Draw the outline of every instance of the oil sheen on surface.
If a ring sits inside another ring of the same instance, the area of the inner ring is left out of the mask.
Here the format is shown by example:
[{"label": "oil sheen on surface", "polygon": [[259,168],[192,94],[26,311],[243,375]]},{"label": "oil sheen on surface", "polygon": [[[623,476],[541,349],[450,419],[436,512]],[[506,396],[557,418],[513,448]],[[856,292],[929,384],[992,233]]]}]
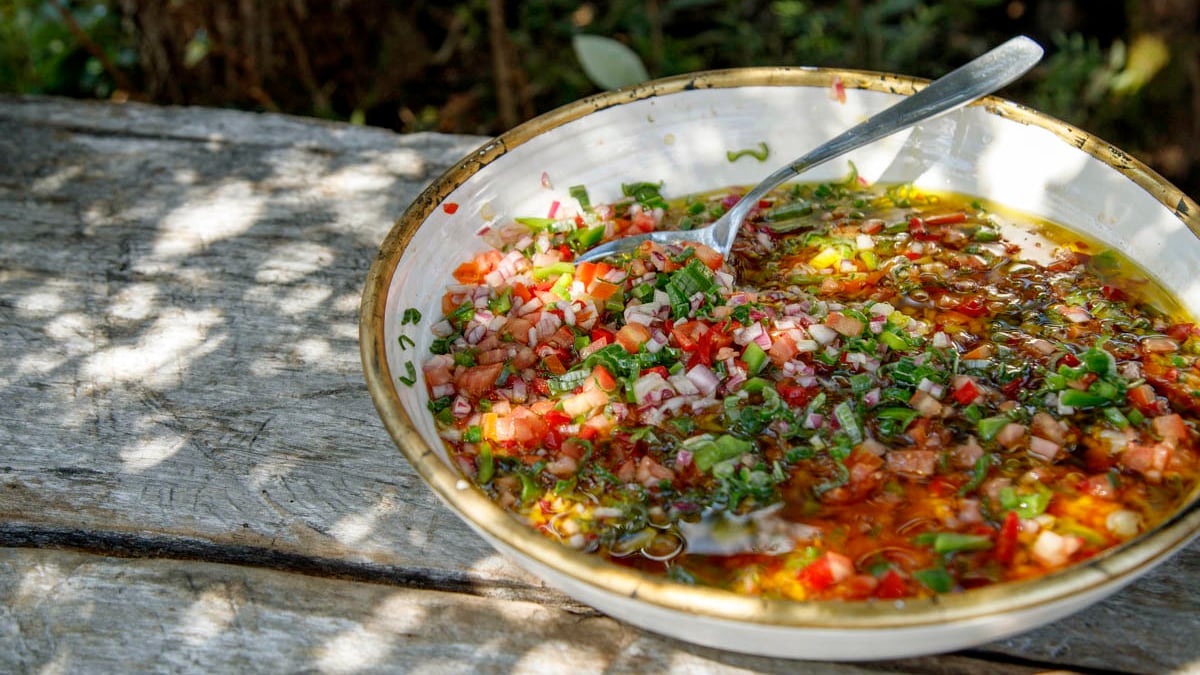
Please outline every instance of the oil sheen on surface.
[{"label": "oil sheen on surface", "polygon": [[580,187],[578,210],[556,207],[545,217],[523,218],[485,234],[495,248],[457,266],[423,371],[442,437],[461,472],[517,518],[565,544],[686,583],[794,599],[888,599],[930,595],[1037,576],[1086,559],[1139,535],[1181,506],[1196,489],[1200,335],[1168,295],[1119,255],[1070,232],[962,196],[924,193],[909,186],[870,186],[853,175],[841,183],[786,186],[758,204],[727,261],[708,248],[646,244],[636,254],[602,263],[571,263],[580,251],[612,238],[644,231],[704,226],[736,202],[740,188],[666,201],[655,183],[630,184],[617,204],[592,206]]}]

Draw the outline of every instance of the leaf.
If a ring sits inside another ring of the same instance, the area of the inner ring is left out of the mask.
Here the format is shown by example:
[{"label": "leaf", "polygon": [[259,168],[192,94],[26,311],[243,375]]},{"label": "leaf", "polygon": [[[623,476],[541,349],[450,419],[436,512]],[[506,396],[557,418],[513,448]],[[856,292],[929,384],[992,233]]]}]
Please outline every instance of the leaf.
[{"label": "leaf", "polygon": [[613,39],[606,37],[580,34],[573,37],[573,47],[585,73],[592,82],[605,89],[614,89],[639,83],[649,79],[649,75],[639,56],[627,46]]},{"label": "leaf", "polygon": [[1142,34],[1137,37],[1129,49],[1124,69],[1112,79],[1111,90],[1118,95],[1134,94],[1151,80],[1170,61],[1170,50],[1161,38],[1155,35]]}]

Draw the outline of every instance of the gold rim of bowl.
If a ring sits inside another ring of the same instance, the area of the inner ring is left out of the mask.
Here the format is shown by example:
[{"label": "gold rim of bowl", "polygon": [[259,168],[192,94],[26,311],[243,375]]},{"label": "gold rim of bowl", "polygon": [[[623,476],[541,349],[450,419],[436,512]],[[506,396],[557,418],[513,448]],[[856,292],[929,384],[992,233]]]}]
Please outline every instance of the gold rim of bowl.
[{"label": "gold rim of bowl", "polygon": [[[901,601],[796,601],[739,595],[732,592],[673,583],[664,578],[624,568],[554,542],[512,517],[472,486],[461,490],[462,477],[423,441],[400,402],[385,355],[384,310],[393,272],[415,232],[439,204],[468,178],[510,150],[544,132],[606,108],[687,90],[761,86],[829,87],[838,78],[847,89],[862,89],[908,95],[928,84],[927,80],[867,71],[812,68],[744,68],[676,76],[586,98],[537,117],[482,145],[433,182],[402,215],[385,239],[367,277],[360,313],[360,350],[369,391],[388,432],[406,458],[438,496],[468,522],[510,548],[601,593],[630,597],[661,608],[713,619],[799,629],[882,629],[966,622],[1000,614],[1018,613],[1125,582],[1169,556],[1200,532],[1200,501],[1194,493],[1185,507],[1157,527],[1130,542],[1065,570],[1027,581],[998,584],[969,591]],[[1200,236],[1200,215],[1196,203],[1144,164],[1115,147],[1068,124],[1009,101],[991,97],[977,101],[991,113],[1023,124],[1041,127],[1120,172],[1174,213],[1196,236]]]}]

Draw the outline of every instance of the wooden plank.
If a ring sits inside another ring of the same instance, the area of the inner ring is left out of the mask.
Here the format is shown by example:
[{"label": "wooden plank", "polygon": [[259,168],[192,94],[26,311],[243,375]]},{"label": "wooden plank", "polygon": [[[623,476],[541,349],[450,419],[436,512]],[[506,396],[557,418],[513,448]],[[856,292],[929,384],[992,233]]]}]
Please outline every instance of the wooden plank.
[{"label": "wooden plank", "polygon": [[[497,555],[436,500],[402,459],[378,421],[362,380],[357,350],[357,304],[366,269],[391,222],[429,180],[482,139],[426,134],[412,137],[270,115],[0,97],[0,544],[97,549],[129,556],[203,559],[394,584],[405,590],[439,589],[506,602],[533,602],[553,611],[587,612]],[[1200,661],[1192,640],[1200,597],[1200,545],[1091,613],[972,653],[991,659],[1151,672]]]},{"label": "wooden plank", "polygon": [[666,640],[595,613],[576,613],[531,602],[475,598],[458,594],[325,579],[225,565],[154,560],[132,561],[52,551],[0,549],[0,633],[9,647],[0,651],[0,670],[7,672],[146,672],[350,672],[496,673],[557,672],[768,673],[819,672],[847,675],[888,672],[1021,674],[1036,672],[1031,666],[986,662],[964,657],[910,659],[886,664],[803,663],[722,652]]}]

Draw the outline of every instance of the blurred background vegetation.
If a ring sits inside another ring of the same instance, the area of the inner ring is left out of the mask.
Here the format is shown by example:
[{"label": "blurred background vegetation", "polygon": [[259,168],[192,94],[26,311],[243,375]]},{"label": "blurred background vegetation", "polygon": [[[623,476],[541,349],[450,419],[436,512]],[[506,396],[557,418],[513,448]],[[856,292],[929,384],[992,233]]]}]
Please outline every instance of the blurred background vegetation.
[{"label": "blurred background vegetation", "polygon": [[0,0],[0,91],[278,111],[381,126],[407,132],[430,130],[494,135],[532,116],[596,91],[571,49],[573,35],[611,36],[635,50],[653,77],[714,68],[796,64],[875,69],[934,78],[1017,33],[1029,34],[1047,47],[1048,56],[1035,72],[1007,90],[1005,95],[1081,127],[1131,152],[1196,198],[1200,193],[1200,45],[1197,0],[613,0],[607,3],[566,0],[47,0]]}]

